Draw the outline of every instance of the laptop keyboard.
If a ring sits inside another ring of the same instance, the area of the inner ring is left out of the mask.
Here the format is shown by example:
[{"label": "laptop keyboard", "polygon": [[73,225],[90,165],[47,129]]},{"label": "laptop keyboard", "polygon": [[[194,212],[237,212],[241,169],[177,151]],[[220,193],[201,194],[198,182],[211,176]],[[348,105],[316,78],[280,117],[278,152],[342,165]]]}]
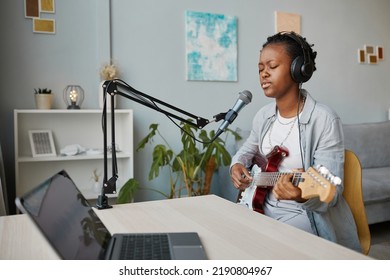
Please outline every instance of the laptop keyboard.
[{"label": "laptop keyboard", "polygon": [[120,259],[133,260],[148,260],[157,259],[162,260],[171,258],[170,254],[168,238],[167,234],[153,233],[148,234],[140,234],[128,235],[124,236],[122,248],[120,254]]}]

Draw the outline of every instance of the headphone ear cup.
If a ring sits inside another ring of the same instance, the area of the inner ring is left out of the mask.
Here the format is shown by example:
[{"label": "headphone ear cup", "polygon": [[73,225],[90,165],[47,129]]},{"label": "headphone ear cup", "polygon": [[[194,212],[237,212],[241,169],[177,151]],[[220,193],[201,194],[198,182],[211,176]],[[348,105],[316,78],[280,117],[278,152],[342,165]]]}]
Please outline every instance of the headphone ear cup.
[{"label": "headphone ear cup", "polygon": [[313,66],[311,62],[304,64],[304,57],[302,56],[297,56],[293,61],[291,65],[291,75],[293,80],[298,83],[302,83],[308,81],[311,77],[313,73]]},{"label": "headphone ear cup", "polygon": [[311,77],[314,71],[314,67],[312,61],[311,63],[311,60],[302,66],[301,70],[302,74],[304,77],[304,82],[308,81]]},{"label": "headphone ear cup", "polygon": [[295,82],[299,83],[303,82],[304,77],[302,76],[301,69],[303,65],[304,60],[302,56],[298,56],[292,61],[290,70],[292,78]]}]

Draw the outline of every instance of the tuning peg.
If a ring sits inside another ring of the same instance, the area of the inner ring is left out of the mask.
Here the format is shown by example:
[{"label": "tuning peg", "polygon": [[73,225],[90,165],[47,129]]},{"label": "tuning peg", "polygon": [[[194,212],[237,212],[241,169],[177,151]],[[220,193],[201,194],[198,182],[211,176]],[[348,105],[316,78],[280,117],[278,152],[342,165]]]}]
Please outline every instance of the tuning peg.
[{"label": "tuning peg", "polygon": [[322,176],[327,177],[330,173],[329,171],[325,166],[319,165],[317,171],[318,169],[318,171]]},{"label": "tuning peg", "polygon": [[338,185],[340,185],[342,181],[341,178],[340,178],[336,176],[332,179],[332,183],[337,186]]},{"label": "tuning peg", "polygon": [[342,181],[339,177],[333,175],[325,166],[321,165],[317,165],[316,168],[319,173],[326,179],[332,183],[334,185],[340,185]]}]

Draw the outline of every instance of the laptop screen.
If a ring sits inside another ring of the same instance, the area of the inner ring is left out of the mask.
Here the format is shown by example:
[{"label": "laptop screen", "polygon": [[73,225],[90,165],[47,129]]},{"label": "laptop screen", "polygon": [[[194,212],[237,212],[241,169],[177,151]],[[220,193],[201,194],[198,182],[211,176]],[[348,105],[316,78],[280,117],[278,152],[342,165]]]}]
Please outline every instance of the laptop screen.
[{"label": "laptop screen", "polygon": [[49,179],[21,198],[19,200],[23,212],[28,212],[48,240],[62,258],[74,260],[79,259],[102,259],[111,237],[109,232],[97,216],[88,202],[82,195],[70,177],[65,171],[61,171]]}]

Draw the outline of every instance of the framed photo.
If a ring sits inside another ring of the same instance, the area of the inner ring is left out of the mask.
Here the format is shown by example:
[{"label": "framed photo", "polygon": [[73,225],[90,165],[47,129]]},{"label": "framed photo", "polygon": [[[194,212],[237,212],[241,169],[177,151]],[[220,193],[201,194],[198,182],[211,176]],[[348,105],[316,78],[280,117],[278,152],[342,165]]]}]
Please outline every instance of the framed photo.
[{"label": "framed photo", "polygon": [[28,18],[34,18],[39,17],[39,13],[40,9],[39,0],[25,0],[24,3],[25,13],[25,17]]},{"label": "framed photo", "polygon": [[368,55],[368,63],[371,64],[377,64],[378,62],[378,60],[377,55],[373,54],[369,54],[371,55]]},{"label": "framed photo", "polygon": [[382,46],[377,46],[377,53],[376,51],[378,59],[379,60],[383,60],[384,58],[384,50]]},{"label": "framed photo", "polygon": [[364,49],[358,49],[358,62],[361,63],[365,63],[366,61],[366,54]]},{"label": "framed photo", "polygon": [[365,45],[364,47],[365,47],[366,54],[374,54],[375,52],[375,48],[373,46],[369,45]]},{"label": "framed photo", "polygon": [[27,18],[39,18],[41,12],[44,13],[55,13],[55,0],[24,0],[25,16]]},{"label": "framed photo", "polygon": [[48,19],[34,18],[33,21],[33,32],[36,33],[40,33],[55,34],[55,20],[53,19]]},{"label": "framed photo", "polygon": [[300,35],[301,31],[301,16],[298,14],[275,11],[275,31],[276,33],[284,31],[293,31]]},{"label": "framed photo", "polygon": [[56,152],[52,134],[52,131],[48,130],[29,130],[29,136],[32,153],[33,158],[34,157],[51,156],[57,156]]},{"label": "framed photo", "polygon": [[40,0],[40,12],[49,13],[55,13],[55,0]]}]

